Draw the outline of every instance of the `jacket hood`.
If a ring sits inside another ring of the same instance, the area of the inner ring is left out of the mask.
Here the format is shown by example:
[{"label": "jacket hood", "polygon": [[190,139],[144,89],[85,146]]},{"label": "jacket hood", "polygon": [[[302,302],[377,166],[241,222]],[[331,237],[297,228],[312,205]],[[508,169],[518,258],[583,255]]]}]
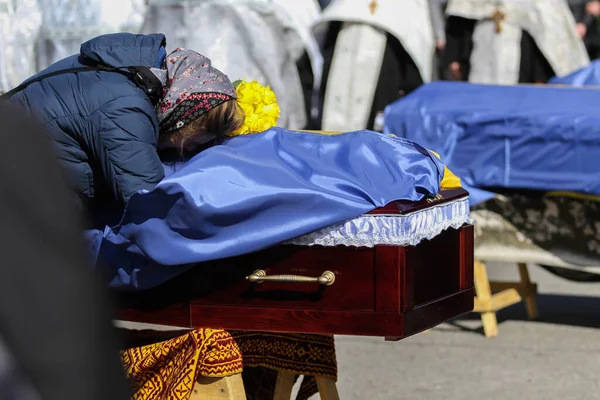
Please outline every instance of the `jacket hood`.
[{"label": "jacket hood", "polygon": [[125,33],[101,35],[82,44],[80,50],[80,54],[85,58],[110,67],[140,66],[151,67],[160,67],[165,54],[166,39],[163,34],[140,35]]}]

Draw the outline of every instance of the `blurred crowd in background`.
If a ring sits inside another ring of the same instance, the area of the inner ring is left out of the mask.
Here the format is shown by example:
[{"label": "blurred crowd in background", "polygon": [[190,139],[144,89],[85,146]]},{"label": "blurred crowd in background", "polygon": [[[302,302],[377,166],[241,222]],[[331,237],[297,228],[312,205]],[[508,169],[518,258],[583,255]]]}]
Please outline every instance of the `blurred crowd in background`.
[{"label": "blurred crowd in background", "polygon": [[[183,46],[195,50],[212,59],[214,64],[234,79],[252,79],[271,86],[278,98],[282,112],[279,126],[292,129],[350,130],[368,128],[380,130],[384,107],[426,82],[440,79],[502,84],[544,83],[550,78],[579,68],[600,56],[600,0],[564,0],[235,0],[0,0],[0,92],[9,90],[30,76],[62,58],[78,53],[80,44],[94,37],[111,32],[164,33],[167,38],[167,51]],[[491,26],[495,26],[495,34],[486,33]]]},{"label": "blurred crowd in background", "polygon": [[577,31],[584,41],[586,48],[591,59],[597,59],[600,55],[600,31],[599,27],[600,9],[600,1],[596,0],[589,1],[587,0],[569,0],[569,5],[573,14],[577,24],[576,27]]}]

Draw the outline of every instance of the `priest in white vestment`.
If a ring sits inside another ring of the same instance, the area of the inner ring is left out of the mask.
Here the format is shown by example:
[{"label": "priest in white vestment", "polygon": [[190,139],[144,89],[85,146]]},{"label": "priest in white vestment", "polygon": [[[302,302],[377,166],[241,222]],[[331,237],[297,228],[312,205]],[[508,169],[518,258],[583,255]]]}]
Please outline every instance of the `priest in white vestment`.
[{"label": "priest in white vestment", "polygon": [[313,27],[315,34],[321,41],[324,65],[320,97],[321,118],[320,128],[324,130],[344,131],[381,128],[384,108],[388,105],[432,78],[435,52],[435,39],[432,27],[432,8],[438,4],[431,0],[332,0]]},{"label": "priest in white vestment", "polygon": [[446,11],[447,19],[445,64],[456,80],[467,80],[474,83],[493,84],[545,83],[554,76],[568,74],[588,64],[589,60],[583,41],[576,31],[576,24],[566,0],[449,0]]},{"label": "priest in white vestment", "polygon": [[42,12],[43,22],[38,45],[38,70],[42,70],[48,66],[66,57],[79,53],[80,45],[88,40],[101,35],[120,32],[140,33],[144,19],[146,7],[146,0],[40,0],[39,2]]},{"label": "priest in white vestment", "polygon": [[150,0],[144,32],[160,32],[166,35],[168,52],[177,47],[186,47],[202,53],[211,59],[214,65],[234,79],[255,80],[272,88],[277,97],[281,112],[278,125],[291,129],[303,129],[309,127],[312,89],[320,81],[320,51],[309,28],[313,20],[317,18],[320,10],[317,0]]},{"label": "priest in white vestment", "polygon": [[41,25],[41,14],[37,0],[0,0],[0,93],[6,92],[17,86],[23,81],[36,72],[35,54],[34,49]]}]

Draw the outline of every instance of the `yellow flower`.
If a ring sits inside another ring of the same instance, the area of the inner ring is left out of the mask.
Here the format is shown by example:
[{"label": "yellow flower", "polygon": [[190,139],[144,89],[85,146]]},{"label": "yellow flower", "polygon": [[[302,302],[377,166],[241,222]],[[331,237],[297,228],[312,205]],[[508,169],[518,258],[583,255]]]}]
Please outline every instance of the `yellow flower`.
[{"label": "yellow flower", "polygon": [[276,105],[276,98],[275,93],[271,90],[269,86],[267,86],[264,91],[263,99],[266,104],[271,104],[275,103]]},{"label": "yellow flower", "polygon": [[264,89],[264,88],[259,82],[255,81],[252,81],[248,83],[248,85],[250,90],[255,93],[261,93]]},{"label": "yellow flower", "polygon": [[276,120],[280,115],[280,111],[279,106],[275,103],[276,104],[271,104],[265,105],[262,109],[262,113],[271,118]]},{"label": "yellow flower", "polygon": [[244,113],[246,116],[255,114],[254,113],[254,107],[252,104],[244,103],[240,103],[240,106],[244,112]]},{"label": "yellow flower", "polygon": [[257,125],[259,121],[259,116],[256,114],[251,114],[246,116],[244,125],[247,127],[248,132],[251,132],[253,127]]},{"label": "yellow flower", "polygon": [[252,105],[260,101],[260,94],[254,89],[252,85],[246,82],[242,82],[236,89],[240,103]]},{"label": "yellow flower", "polygon": [[274,92],[267,86],[263,86],[256,81],[242,81],[236,88],[238,98],[238,102],[245,114],[245,120],[243,126],[237,131],[229,135],[231,136],[262,132],[267,130],[275,126],[280,115],[280,109]]},{"label": "yellow flower", "polygon": [[271,128],[272,126],[271,121],[265,119],[257,118],[256,120],[251,123],[250,128],[252,132],[262,132],[267,130]]}]

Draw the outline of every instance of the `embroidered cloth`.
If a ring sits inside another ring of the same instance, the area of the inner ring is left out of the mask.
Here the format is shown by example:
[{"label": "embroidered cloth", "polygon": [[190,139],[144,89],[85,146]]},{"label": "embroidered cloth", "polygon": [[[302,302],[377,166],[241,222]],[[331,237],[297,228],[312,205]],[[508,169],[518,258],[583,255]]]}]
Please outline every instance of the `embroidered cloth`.
[{"label": "embroidered cloth", "polygon": [[296,399],[304,400],[318,392],[313,376],[324,376],[337,380],[337,365],[333,337],[328,336],[304,334],[285,334],[207,329],[198,329],[191,331],[155,331],[148,330],[136,331],[122,330],[129,348],[121,352],[122,360],[127,376],[134,388],[133,400],[172,400],[189,399],[198,376],[221,377],[233,375],[244,371],[244,382],[248,400],[272,398],[276,380],[276,371],[285,371],[305,376]]}]

